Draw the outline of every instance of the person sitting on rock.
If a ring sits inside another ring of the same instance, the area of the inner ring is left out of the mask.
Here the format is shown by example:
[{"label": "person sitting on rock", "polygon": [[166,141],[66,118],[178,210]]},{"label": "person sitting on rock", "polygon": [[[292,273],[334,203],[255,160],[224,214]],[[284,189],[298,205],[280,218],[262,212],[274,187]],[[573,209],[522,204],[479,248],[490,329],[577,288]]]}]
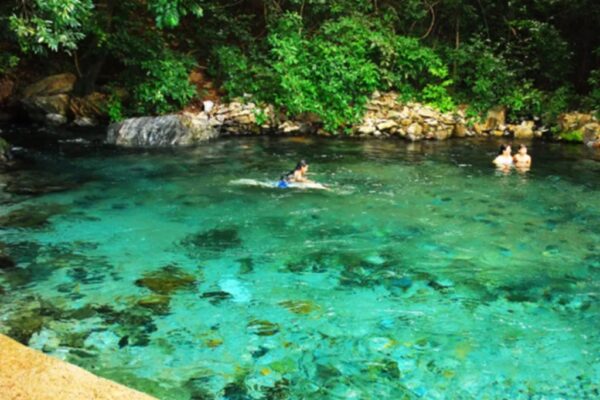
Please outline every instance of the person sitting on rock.
[{"label": "person sitting on rock", "polygon": [[518,149],[518,153],[514,155],[513,159],[515,166],[516,167],[520,169],[529,169],[531,165],[531,159],[530,155],[527,154],[527,148],[524,144],[520,144]]},{"label": "person sitting on rock", "polygon": [[289,183],[312,183],[306,176],[308,169],[308,165],[305,160],[300,160],[297,164],[295,168],[286,174],[282,175],[278,183],[278,187],[283,188],[287,188]]},{"label": "person sitting on rock", "polygon": [[513,159],[511,155],[511,146],[502,144],[499,149],[498,156],[492,161],[499,169],[506,170],[510,169],[513,165]]}]

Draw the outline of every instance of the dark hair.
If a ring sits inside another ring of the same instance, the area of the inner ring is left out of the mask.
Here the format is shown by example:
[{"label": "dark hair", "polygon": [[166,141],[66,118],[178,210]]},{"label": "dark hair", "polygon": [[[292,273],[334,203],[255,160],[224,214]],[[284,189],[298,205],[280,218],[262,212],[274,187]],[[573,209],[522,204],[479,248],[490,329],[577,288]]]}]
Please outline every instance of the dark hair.
[{"label": "dark hair", "polygon": [[509,146],[510,145],[501,144],[500,146],[498,155],[501,155]]},{"label": "dark hair", "polygon": [[523,148],[527,149],[527,147],[523,144],[519,144],[519,150]]},{"label": "dark hair", "polygon": [[308,165],[305,160],[300,160],[296,165],[294,169],[285,174],[282,175],[280,179],[283,180],[287,180],[297,171]]},{"label": "dark hair", "polygon": [[300,160],[297,164],[293,171],[295,172],[295,171],[299,170],[304,167],[308,165],[305,160]]}]

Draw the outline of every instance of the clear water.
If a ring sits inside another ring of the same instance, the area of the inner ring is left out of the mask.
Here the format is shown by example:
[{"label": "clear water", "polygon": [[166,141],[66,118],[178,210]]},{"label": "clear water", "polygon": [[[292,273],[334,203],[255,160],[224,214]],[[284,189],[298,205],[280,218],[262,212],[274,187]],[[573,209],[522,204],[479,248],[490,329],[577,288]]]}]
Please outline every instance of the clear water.
[{"label": "clear water", "polygon": [[[1,192],[3,227],[0,231],[0,249],[18,265],[0,270],[0,331],[53,355],[163,399],[445,399],[579,399],[600,397],[600,158],[581,146],[533,145],[533,171],[504,175],[490,167],[497,143],[465,141],[410,144],[393,141],[321,141],[299,138],[251,138],[213,142],[195,149],[155,152],[92,151],[82,156],[56,155],[37,156],[34,165],[16,173],[20,181],[36,187],[71,185],[70,189],[36,196]],[[267,189],[229,184],[239,178],[271,181],[301,158],[309,159],[314,179],[332,185],[333,191]]]}]

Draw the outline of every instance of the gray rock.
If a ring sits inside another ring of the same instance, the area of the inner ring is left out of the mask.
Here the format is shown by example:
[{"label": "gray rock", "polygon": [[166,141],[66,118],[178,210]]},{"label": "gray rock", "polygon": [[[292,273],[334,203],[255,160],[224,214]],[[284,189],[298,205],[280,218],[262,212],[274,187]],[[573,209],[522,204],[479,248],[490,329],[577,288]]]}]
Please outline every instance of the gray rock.
[{"label": "gray rock", "polygon": [[45,121],[50,125],[58,126],[66,124],[68,120],[66,116],[58,113],[47,113],[45,117]]},{"label": "gray rock", "polygon": [[131,118],[109,126],[106,143],[129,147],[165,147],[182,145],[184,146],[208,140],[219,135],[218,125],[213,125],[205,112],[197,114],[174,114],[156,117],[149,117]]},{"label": "gray rock", "polygon": [[93,127],[98,125],[98,123],[95,119],[88,117],[82,117],[75,119],[73,123],[77,126],[84,127]]}]

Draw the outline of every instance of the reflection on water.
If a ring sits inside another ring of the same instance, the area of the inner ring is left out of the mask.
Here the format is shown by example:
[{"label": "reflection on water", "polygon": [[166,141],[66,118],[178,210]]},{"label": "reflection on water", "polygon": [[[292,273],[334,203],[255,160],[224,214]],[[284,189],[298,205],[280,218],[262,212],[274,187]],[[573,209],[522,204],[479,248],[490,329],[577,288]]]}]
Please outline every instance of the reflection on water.
[{"label": "reflection on water", "polygon": [[[34,347],[100,374],[165,399],[408,398],[598,398],[600,377],[600,255],[600,207],[598,197],[600,163],[584,148],[536,143],[530,149],[535,166],[527,173],[497,174],[491,164],[497,144],[487,142],[453,141],[444,143],[257,138],[217,141],[194,149],[129,153],[100,152],[75,158],[48,157],[38,160],[33,169],[0,178],[12,188],[2,193],[0,252],[0,331]],[[301,158],[311,161],[312,178],[331,185],[334,191],[286,190],[228,184],[240,178],[271,182]]]}]

